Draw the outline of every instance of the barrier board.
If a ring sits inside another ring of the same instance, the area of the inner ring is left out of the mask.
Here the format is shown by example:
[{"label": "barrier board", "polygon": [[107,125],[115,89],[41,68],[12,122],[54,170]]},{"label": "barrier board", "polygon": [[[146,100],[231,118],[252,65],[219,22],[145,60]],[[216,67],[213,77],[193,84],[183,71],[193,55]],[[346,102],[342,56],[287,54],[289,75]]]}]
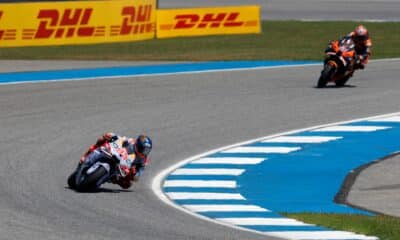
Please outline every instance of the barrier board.
[{"label": "barrier board", "polygon": [[114,0],[112,1],[87,1],[65,2],[28,3],[6,4],[0,4],[0,47],[31,46],[52,45],[85,44],[132,41],[150,39],[155,38],[156,4],[156,0]]},{"label": "barrier board", "polygon": [[260,6],[232,6],[230,7],[196,8],[178,9],[159,9],[157,12],[157,38],[163,38],[189,36],[216,35],[223,34],[240,34],[261,33],[261,25]]}]

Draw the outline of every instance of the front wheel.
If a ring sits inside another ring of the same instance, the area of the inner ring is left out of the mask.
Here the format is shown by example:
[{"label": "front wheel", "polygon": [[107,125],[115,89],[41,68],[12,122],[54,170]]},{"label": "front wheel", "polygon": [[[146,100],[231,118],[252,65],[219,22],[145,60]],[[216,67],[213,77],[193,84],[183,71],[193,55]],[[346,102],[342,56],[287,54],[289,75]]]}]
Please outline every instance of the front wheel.
[{"label": "front wheel", "polygon": [[335,69],[331,64],[327,63],[328,64],[325,64],[323,71],[322,71],[319,79],[317,85],[318,88],[322,88],[326,86],[327,84],[332,78],[335,71]]},{"label": "front wheel", "polygon": [[83,179],[77,186],[76,184],[76,189],[79,191],[87,191],[94,190],[98,187],[97,185],[98,181],[102,178],[107,174],[107,170],[102,166],[99,166],[96,170],[89,175],[86,175],[86,173],[82,173],[84,174]]},{"label": "front wheel", "polygon": [[76,173],[78,172],[74,171],[68,178],[68,185],[71,189],[75,189],[76,187]]}]

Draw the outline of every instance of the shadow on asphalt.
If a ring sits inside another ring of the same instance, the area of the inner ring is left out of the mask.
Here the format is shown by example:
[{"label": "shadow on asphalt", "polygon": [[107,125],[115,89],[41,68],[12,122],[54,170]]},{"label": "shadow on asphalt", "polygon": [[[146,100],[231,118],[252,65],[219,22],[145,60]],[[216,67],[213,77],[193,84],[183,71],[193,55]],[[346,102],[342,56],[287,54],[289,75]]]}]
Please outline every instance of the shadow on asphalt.
[{"label": "shadow on asphalt", "polygon": [[67,186],[66,185],[65,189],[68,189],[77,193],[83,194],[92,193],[119,193],[130,192],[134,192],[133,190],[123,189],[119,189],[101,188],[89,191],[79,192],[74,189],[71,188]]},{"label": "shadow on asphalt", "polygon": [[314,86],[314,88],[319,89],[329,89],[344,88],[354,88],[358,86],[354,85],[350,85],[338,86],[334,85],[331,85],[321,88],[316,87],[318,86]]}]

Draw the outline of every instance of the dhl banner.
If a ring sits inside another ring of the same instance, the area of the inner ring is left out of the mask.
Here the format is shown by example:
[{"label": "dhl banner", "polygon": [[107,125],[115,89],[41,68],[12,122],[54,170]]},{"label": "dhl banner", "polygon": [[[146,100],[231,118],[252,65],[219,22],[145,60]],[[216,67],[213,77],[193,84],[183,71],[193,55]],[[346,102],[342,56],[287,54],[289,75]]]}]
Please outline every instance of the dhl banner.
[{"label": "dhl banner", "polygon": [[232,6],[230,7],[200,8],[176,9],[159,9],[157,12],[157,38],[162,38],[186,36],[217,35],[222,34],[238,34],[261,33],[261,25],[260,6]]},{"label": "dhl banner", "polygon": [[27,46],[54,45],[79,44],[100,43],[130,41],[150,39],[155,38],[156,4],[156,0],[112,0],[108,1],[85,1],[63,2],[0,4],[0,47]]}]

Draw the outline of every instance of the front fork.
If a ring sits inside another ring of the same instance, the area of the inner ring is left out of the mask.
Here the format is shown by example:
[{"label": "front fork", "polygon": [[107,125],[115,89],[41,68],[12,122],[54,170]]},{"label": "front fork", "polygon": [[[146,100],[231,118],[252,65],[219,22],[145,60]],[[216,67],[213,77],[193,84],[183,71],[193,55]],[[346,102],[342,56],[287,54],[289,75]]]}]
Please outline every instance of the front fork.
[{"label": "front fork", "polygon": [[324,69],[325,73],[325,75],[324,77],[329,81],[333,81],[334,76],[336,73],[338,69],[338,66],[336,62],[332,60],[329,60],[326,64],[326,69]]}]

